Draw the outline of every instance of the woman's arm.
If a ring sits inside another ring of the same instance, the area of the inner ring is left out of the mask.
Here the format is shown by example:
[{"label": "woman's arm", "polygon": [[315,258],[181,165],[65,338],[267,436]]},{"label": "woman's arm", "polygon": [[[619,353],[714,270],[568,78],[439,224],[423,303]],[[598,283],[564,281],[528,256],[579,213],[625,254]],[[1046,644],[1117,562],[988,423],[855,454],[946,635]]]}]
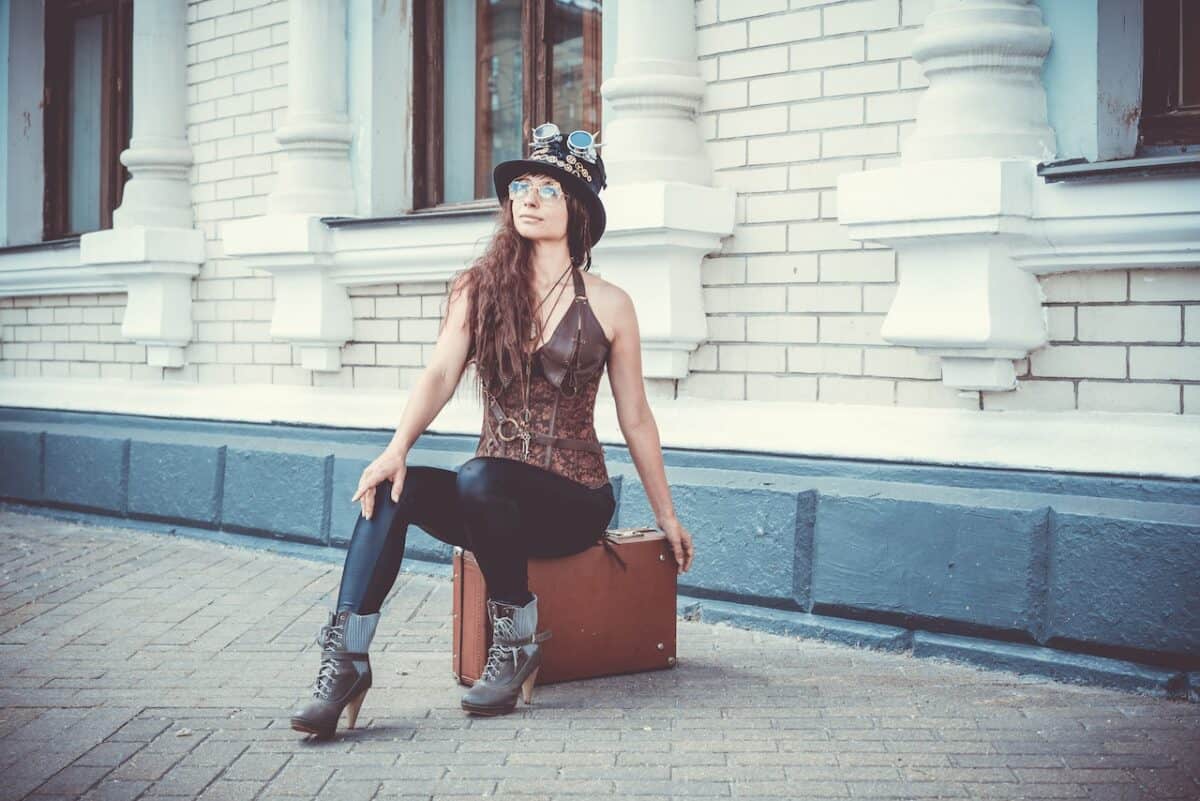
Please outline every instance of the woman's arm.
[{"label": "woman's arm", "polygon": [[691,535],[680,523],[676,515],[665,470],[658,427],[646,397],[642,371],[640,335],[633,301],[623,289],[613,286],[618,299],[614,304],[613,334],[610,349],[608,365],[609,380],[615,401],[619,424],[655,515],[657,526],[665,532],[674,552],[680,573],[690,568],[694,552]]},{"label": "woman's arm", "polygon": [[412,390],[403,412],[401,420],[388,446],[364,469],[351,500],[361,503],[363,517],[369,520],[373,516],[375,496],[374,488],[382,482],[391,481],[390,495],[392,502],[398,502],[406,475],[408,454],[416,440],[445,404],[452,393],[453,387],[448,391],[431,364],[422,372]]},{"label": "woman's arm", "polygon": [[373,513],[375,492],[370,491],[384,480],[391,480],[391,500],[398,502],[406,473],[406,458],[413,445],[452,396],[464,371],[469,343],[468,308],[468,291],[457,293],[451,291],[444,323],[429,363],[422,372],[411,392],[398,426],[389,445],[362,473],[358,486],[351,500],[361,503],[363,516],[370,520]]}]

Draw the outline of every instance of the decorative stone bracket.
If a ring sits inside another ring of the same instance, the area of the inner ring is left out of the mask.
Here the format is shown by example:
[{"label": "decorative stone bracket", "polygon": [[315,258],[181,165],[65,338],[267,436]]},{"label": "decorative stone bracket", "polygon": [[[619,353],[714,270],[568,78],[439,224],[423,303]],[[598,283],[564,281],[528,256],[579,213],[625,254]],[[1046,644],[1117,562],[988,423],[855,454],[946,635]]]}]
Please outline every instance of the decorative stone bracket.
[{"label": "decorative stone bracket", "polygon": [[1034,164],[1054,152],[1054,135],[1046,120],[1046,98],[1038,75],[1050,44],[1050,31],[1041,22],[1041,11],[1028,0],[963,0],[932,12],[914,43],[913,56],[921,65],[930,84],[920,100],[916,128],[903,146],[901,166],[839,177],[839,222],[848,227],[851,238],[883,243],[899,251],[899,287],[880,332],[883,339],[941,357],[943,382],[964,389],[1010,390],[1016,385],[1013,361],[1047,342],[1036,277],[1018,268],[1011,257],[1014,246],[1031,233]]},{"label": "decorative stone bracket", "polygon": [[963,159],[876,171],[839,184],[839,220],[850,229],[850,236],[888,244],[900,253],[900,281],[895,298],[881,329],[881,336],[890,342],[915,347],[920,353],[941,356],[943,382],[962,389],[1011,389],[1016,385],[1013,362],[1046,342],[1046,328],[1041,309],[1040,290],[1035,276],[1021,269],[1012,258],[1013,249],[1031,237],[1032,164],[1018,160]]},{"label": "decorative stone bracket", "polygon": [[720,250],[722,236],[732,233],[735,201],[732,190],[686,183],[664,182],[616,185],[604,191],[609,217],[606,233],[594,252],[598,270],[609,280],[623,288],[632,298],[638,318],[645,378],[686,378],[690,354],[709,337],[702,295],[701,264],[705,256]]},{"label": "decorative stone bracket", "polygon": [[1036,173],[1037,163],[1053,157],[1056,137],[1046,122],[1046,97],[1040,81],[1041,63],[1050,46],[1050,31],[1042,23],[1040,10],[1028,0],[960,0],[931,12],[912,52],[930,82],[918,109],[916,128],[904,145],[900,166],[840,176],[838,184],[839,220],[852,238],[887,244],[899,253],[899,288],[880,332],[884,339],[941,358],[943,383],[966,390],[1011,390],[1017,385],[1012,361],[1047,343],[1047,324],[1037,275],[1064,271],[1200,265],[1200,177],[1184,176],[1082,183],[1045,183]]},{"label": "decorative stone bracket", "polygon": [[349,298],[345,289],[332,279],[332,233],[317,217],[306,214],[279,214],[243,221],[225,228],[226,250],[248,260],[256,267],[273,275],[274,308],[269,335],[300,347],[301,365],[310,370],[337,370],[341,368],[340,348],[352,335],[353,318]]},{"label": "decorative stone bracket", "polygon": [[127,302],[123,317],[121,336],[147,346],[147,364],[154,366],[177,367],[183,366],[186,345],[191,341],[193,321],[191,314],[192,282],[204,260],[204,237],[201,231],[193,229],[135,226],[88,233],[80,237],[80,263],[91,267],[95,273],[108,276],[123,284],[127,293]]}]

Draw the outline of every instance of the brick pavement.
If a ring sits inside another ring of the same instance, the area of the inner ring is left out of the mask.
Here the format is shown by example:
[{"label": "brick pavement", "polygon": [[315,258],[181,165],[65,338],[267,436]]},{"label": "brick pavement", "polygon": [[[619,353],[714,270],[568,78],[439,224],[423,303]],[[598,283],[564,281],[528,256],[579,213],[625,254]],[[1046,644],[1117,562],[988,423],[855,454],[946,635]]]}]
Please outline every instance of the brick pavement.
[{"label": "brick pavement", "polygon": [[319,662],[315,634],[336,594],[340,565],[199,539],[67,521],[0,510],[0,799],[365,799],[684,797],[831,799],[859,798],[1120,799],[1200,799],[1200,705],[984,670],[959,664],[679,620],[679,665],[672,670],[538,687],[534,706],[497,718],[470,718],[461,711],[449,663],[450,583],[446,578],[403,572],[382,616],[373,649],[374,682],[355,729],[321,744],[289,729],[288,710],[307,693]]}]

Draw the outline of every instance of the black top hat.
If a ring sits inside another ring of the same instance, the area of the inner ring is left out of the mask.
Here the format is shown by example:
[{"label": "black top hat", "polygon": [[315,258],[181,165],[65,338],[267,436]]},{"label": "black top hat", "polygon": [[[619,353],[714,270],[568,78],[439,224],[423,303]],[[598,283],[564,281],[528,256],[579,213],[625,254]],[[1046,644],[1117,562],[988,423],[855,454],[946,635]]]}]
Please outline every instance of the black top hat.
[{"label": "black top hat", "polygon": [[573,154],[567,149],[564,137],[560,134],[548,142],[531,144],[528,158],[506,161],[494,166],[493,177],[498,198],[502,202],[508,197],[508,184],[515,178],[527,172],[546,174],[556,178],[568,192],[582,201],[587,209],[589,215],[592,247],[601,237],[606,227],[606,213],[598,192],[606,186],[605,170],[602,159],[597,152],[593,161],[586,157]]}]

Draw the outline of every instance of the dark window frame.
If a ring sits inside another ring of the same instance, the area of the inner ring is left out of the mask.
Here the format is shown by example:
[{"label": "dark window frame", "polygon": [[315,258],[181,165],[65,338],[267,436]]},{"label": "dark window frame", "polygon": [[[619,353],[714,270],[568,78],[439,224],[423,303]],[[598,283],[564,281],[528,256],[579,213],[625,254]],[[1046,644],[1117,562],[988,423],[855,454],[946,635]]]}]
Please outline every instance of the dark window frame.
[{"label": "dark window frame", "polygon": [[[1186,6],[1179,0],[1142,0],[1144,40],[1142,97],[1138,142],[1139,153],[1148,155],[1172,152],[1186,152],[1200,149],[1200,104],[1183,107],[1181,97],[1181,60],[1184,50],[1183,11]],[[1200,42],[1188,42],[1193,47],[1200,47]]]},{"label": "dark window frame", "polygon": [[101,89],[100,229],[111,228],[114,210],[119,206],[128,171],[120,161],[120,153],[129,145],[131,124],[133,0],[45,0],[45,79],[43,101],[44,155],[45,186],[43,197],[43,239],[49,241],[86,233],[67,229],[70,200],[68,195],[69,153],[67,105],[73,61],[72,42],[73,24],[79,18],[99,14],[104,14]]},{"label": "dark window frame", "polygon": [[[414,0],[412,9],[413,49],[413,130],[413,187],[412,206],[414,212],[488,204],[491,193],[489,152],[481,138],[475,135],[476,147],[473,155],[475,193],[483,198],[457,203],[446,203],[443,182],[444,145],[441,133],[444,109],[444,0]],[[548,120],[553,66],[553,36],[547,35],[547,21],[551,19],[550,8],[554,0],[522,0],[522,49],[529,57],[522,59],[522,127],[528,133],[536,124]],[[595,123],[589,130],[600,130],[599,78],[602,70],[602,18],[594,18],[594,24],[584,24],[585,42],[590,36],[597,56],[593,63],[585,60],[584,68],[596,81]],[[484,29],[477,1],[477,32]],[[478,125],[481,109],[477,108],[473,126]],[[482,100],[477,92],[477,105]]]}]

